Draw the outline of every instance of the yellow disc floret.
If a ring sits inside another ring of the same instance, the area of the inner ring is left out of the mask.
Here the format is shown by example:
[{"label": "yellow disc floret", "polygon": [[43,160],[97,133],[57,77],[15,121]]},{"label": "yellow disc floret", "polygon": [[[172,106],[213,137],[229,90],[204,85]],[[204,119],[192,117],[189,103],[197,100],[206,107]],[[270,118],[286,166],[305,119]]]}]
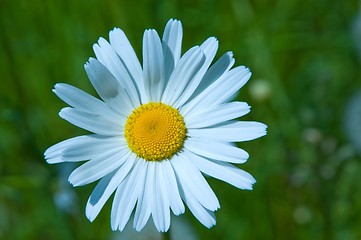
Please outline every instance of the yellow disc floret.
[{"label": "yellow disc floret", "polygon": [[128,117],[125,126],[125,135],[129,148],[138,156],[148,161],[161,161],[165,159],[169,159],[181,149],[186,136],[186,129],[184,121],[178,110],[168,105],[161,103],[151,102],[140,106],[131,113]]}]

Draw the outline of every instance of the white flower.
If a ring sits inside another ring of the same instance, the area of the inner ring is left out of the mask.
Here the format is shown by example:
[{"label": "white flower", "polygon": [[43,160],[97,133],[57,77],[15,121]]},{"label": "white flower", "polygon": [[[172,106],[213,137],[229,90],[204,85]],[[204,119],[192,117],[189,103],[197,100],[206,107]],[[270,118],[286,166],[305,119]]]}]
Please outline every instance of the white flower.
[{"label": "white flower", "polygon": [[266,134],[266,127],[263,123],[234,120],[250,112],[250,107],[244,102],[229,102],[241,87],[247,82],[251,75],[249,69],[242,66],[231,69],[234,63],[231,51],[225,54],[211,66],[218,47],[218,42],[214,37],[210,37],[200,46],[194,46],[181,57],[182,27],[180,21],[170,20],[166,25],[162,41],[155,30],[146,30],[143,39],[143,68],[131,45],[122,30],[116,29],[110,32],[110,44],[102,37],[93,47],[97,59],[92,58],[84,65],[87,75],[102,100],[96,98],[75,87],[65,84],[55,84],[54,93],[72,107],[64,107],[59,114],[62,118],[79,127],[94,133],[69,139],[50,147],[44,154],[48,163],[73,162],[88,161],[74,170],[68,180],[75,186],[80,186],[100,180],[89,198],[86,208],[86,215],[90,221],[94,220],[109,197],[115,192],[111,214],[111,226],[113,230],[123,230],[134,210],[134,227],[138,232],[143,228],[151,215],[157,229],[162,232],[167,231],[170,225],[170,209],[176,215],[184,213],[186,204],[195,217],[208,228],[216,223],[214,212],[220,207],[217,197],[201,173],[221,180],[241,189],[251,189],[256,180],[248,173],[236,167],[232,163],[244,163],[249,157],[247,152],[235,146],[233,142],[241,142],[258,138]]}]

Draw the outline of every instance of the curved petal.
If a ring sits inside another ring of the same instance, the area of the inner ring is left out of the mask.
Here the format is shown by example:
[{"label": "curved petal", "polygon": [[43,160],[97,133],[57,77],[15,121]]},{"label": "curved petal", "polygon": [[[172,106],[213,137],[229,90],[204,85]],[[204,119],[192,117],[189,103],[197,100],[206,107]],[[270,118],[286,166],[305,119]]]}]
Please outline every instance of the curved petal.
[{"label": "curved petal", "polygon": [[149,218],[151,213],[151,207],[153,204],[154,198],[155,174],[155,164],[152,163],[154,162],[146,162],[145,169],[146,167],[146,173],[144,185],[144,189],[140,194],[135,212],[133,225],[137,232],[143,229]]},{"label": "curved petal", "polygon": [[155,102],[159,102],[161,98],[165,86],[164,69],[164,60],[162,47],[159,36],[155,30],[151,29],[144,32],[143,41],[143,69],[145,84],[145,90],[148,96],[149,100]]},{"label": "curved petal", "polygon": [[95,181],[112,172],[122,165],[130,156],[128,149],[123,149],[119,148],[114,150],[101,153],[97,156],[74,170],[69,177],[69,182],[74,186],[80,186],[88,184]]},{"label": "curved petal", "polygon": [[217,141],[230,142],[239,142],[252,140],[260,137],[265,135],[267,126],[263,123],[247,121],[241,121],[232,123],[217,127],[210,128],[194,129],[188,129],[188,136],[198,138],[204,138]]},{"label": "curved petal", "polygon": [[170,161],[176,174],[179,185],[181,185],[184,191],[189,191],[192,196],[205,208],[209,210],[214,211],[219,208],[219,203],[217,198],[213,191],[207,182],[199,171],[190,161],[190,160],[185,157],[181,154],[177,155],[179,156],[174,156],[171,161]]},{"label": "curved petal", "polygon": [[138,199],[139,199],[141,193],[144,189],[143,188],[146,174],[145,161],[138,158],[135,164],[128,177],[124,179],[122,183],[119,186],[115,194],[111,214],[111,221],[112,229],[114,230],[118,229],[122,231],[127,223]]},{"label": "curved petal", "polygon": [[100,97],[104,100],[107,105],[124,116],[128,116],[134,108],[139,107],[139,102],[132,102],[132,101],[128,94],[120,84],[116,78],[110,73],[108,69],[103,66],[97,59],[90,58],[88,63],[84,66],[89,79]]},{"label": "curved petal", "polygon": [[189,83],[185,88],[183,93],[182,94],[177,100],[174,105],[174,107],[178,108],[184,105],[184,104],[192,95],[196,89],[199,85],[204,75],[208,69],[210,65],[213,60],[218,48],[218,40],[213,37],[209,37],[200,47],[200,48],[205,57],[205,60],[203,64],[196,75]]},{"label": "curved petal", "polygon": [[184,144],[184,148],[198,155],[202,156],[219,161],[237,163],[242,163],[246,162],[250,155],[244,150],[234,146],[229,145],[224,143],[197,138],[188,138]]},{"label": "curved petal", "polygon": [[162,42],[163,52],[164,56],[165,70],[165,78],[166,82],[168,81],[170,76],[178,62],[180,58],[181,52],[181,48],[183,32],[181,22],[177,20],[170,19],[166,25],[163,35]]},{"label": "curved petal", "polygon": [[242,67],[238,67],[229,71],[229,74],[227,74],[227,78],[225,83],[221,84],[224,86],[218,88],[213,91],[212,93],[213,97],[208,95],[206,100],[205,101],[212,99],[213,104],[218,104],[226,102],[230,100],[238,90],[244,86],[250,78],[251,77],[251,73],[249,69],[247,68]]},{"label": "curved petal", "polygon": [[[183,181],[181,179],[177,172],[178,171],[174,171],[176,172],[177,179],[179,186],[180,195],[194,216],[205,226],[209,228],[216,224],[216,220],[213,211],[207,209],[201,204],[197,198],[197,197],[188,185]],[[173,165],[174,160],[172,158],[172,165]],[[175,169],[176,167],[173,166]],[[182,177],[184,178],[188,177],[186,176],[187,177]]]},{"label": "curved petal", "polygon": [[114,149],[114,148],[124,146],[126,144],[123,138],[115,137],[109,137],[93,134],[91,135],[81,136],[66,140],[55,145],[49,148],[45,153],[45,157],[49,163],[70,162],[75,162],[87,160],[92,158],[96,156],[99,152],[103,152]]},{"label": "curved petal", "polygon": [[144,105],[144,103],[149,102],[145,92],[144,82],[143,75],[143,71],[141,65],[137,56],[134,50],[129,41],[124,33],[121,29],[116,28],[109,33],[110,41],[111,46],[116,52],[120,58],[127,70],[132,79],[136,84],[138,88],[141,97],[141,101]]},{"label": "curved petal", "polygon": [[222,162],[215,162],[209,159],[204,158],[185,150],[184,154],[185,154],[200,171],[210,176],[218,179],[228,183],[238,188],[243,189],[252,190],[252,185],[257,182],[251,175],[243,170],[236,167],[231,164]]},{"label": "curved petal", "polygon": [[102,115],[94,114],[86,112],[79,111],[70,107],[66,107],[59,112],[59,116],[74,125],[84,129],[100,135],[113,136],[120,136],[123,132],[123,126],[124,120],[116,122],[116,119],[109,119],[109,117]]},{"label": "curved petal", "polygon": [[[110,151],[117,148],[127,148],[127,143],[123,137],[98,137],[98,139],[84,143],[75,144],[69,147],[62,152],[62,159],[66,162],[75,162],[80,161],[84,159],[91,159],[95,157],[98,153],[103,152]],[[99,135],[94,135],[97,136]]]},{"label": "curved petal", "polygon": [[[185,108],[192,107],[192,111],[197,111],[206,107],[210,106],[224,103],[230,100],[234,95],[250,78],[251,74],[248,68],[242,66],[233,69],[228,72],[224,74],[214,82],[201,93],[189,102],[189,106]],[[184,112],[190,112],[189,111]]]},{"label": "curved petal", "polygon": [[[164,164],[160,162],[154,162],[156,171],[155,178],[154,199],[152,209],[152,213],[153,221],[158,231],[163,232],[168,231],[170,224],[170,208],[169,197],[167,193],[167,183],[168,185],[167,179],[164,179]],[[176,191],[176,189],[173,190]]]},{"label": "curved petal", "polygon": [[173,106],[174,104],[183,93],[185,88],[187,87],[197,75],[204,63],[206,59],[203,53],[199,47],[193,47],[184,54],[175,68],[165,89],[162,98],[162,102],[166,103]]},{"label": "curved petal", "polygon": [[57,83],[54,87],[53,92],[61,99],[68,104],[76,109],[81,111],[93,113],[110,116],[117,118],[121,116],[117,114],[102,101],[79,89],[73,86],[63,83]]},{"label": "curved petal", "polygon": [[93,134],[89,135],[79,136],[62,141],[48,148],[44,153],[45,158],[47,162],[52,164],[62,162],[63,160],[61,159],[62,153],[64,150],[72,146],[77,144],[88,143],[88,142],[93,140],[93,136],[97,136]]},{"label": "curved petal", "polygon": [[198,104],[202,99],[202,97],[196,97],[199,95],[212,84],[218,79],[225,75],[233,65],[235,61],[233,57],[233,53],[232,52],[228,52],[223,55],[208,69],[196,90],[195,90],[193,94],[185,105],[185,106],[182,107],[182,111],[184,115],[188,114],[194,107],[198,105]]},{"label": "curved petal", "polygon": [[185,209],[184,205],[181,199],[178,189],[178,187],[175,174],[171,164],[170,165],[170,161],[163,161],[163,165],[164,171],[163,170],[164,177],[164,181],[167,183],[166,186],[167,195],[169,196],[170,206],[172,210],[175,215],[179,215],[184,213]]},{"label": "curved petal", "polygon": [[183,115],[181,110],[181,113],[188,128],[199,128],[208,127],[228,121],[245,115],[250,112],[250,107],[247,103],[241,102],[230,102],[215,106],[211,106],[207,108],[197,111],[191,112],[187,115]]},{"label": "curved petal", "polygon": [[95,219],[106,202],[119,185],[124,179],[127,175],[134,164],[134,158],[128,158],[124,163],[118,170],[111,173],[101,179],[91,194],[87,202],[86,209],[86,216],[91,222]]},{"label": "curved petal", "polygon": [[181,194],[182,198],[186,203],[188,207],[192,213],[198,220],[198,221],[202,223],[205,227],[210,228],[216,224],[216,220],[214,212],[207,209],[202,206],[188,191],[189,190],[184,190]]},{"label": "curved petal", "polygon": [[140,97],[136,87],[135,83],[129,74],[124,64],[109,43],[103,38],[99,38],[98,43],[93,45],[93,49],[99,62],[106,67],[106,68],[118,81],[121,87],[123,87],[125,92],[126,92],[134,106],[140,106]]}]

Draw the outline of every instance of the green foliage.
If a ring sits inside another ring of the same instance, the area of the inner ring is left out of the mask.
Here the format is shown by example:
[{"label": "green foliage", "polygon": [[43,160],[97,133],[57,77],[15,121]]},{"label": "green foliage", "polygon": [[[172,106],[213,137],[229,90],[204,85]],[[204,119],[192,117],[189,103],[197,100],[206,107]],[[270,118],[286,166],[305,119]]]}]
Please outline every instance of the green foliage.
[{"label": "green foliage", "polygon": [[[196,221],[188,211],[184,219],[190,223],[200,239],[361,239],[361,186],[357,175],[361,172],[360,157],[346,138],[343,123],[347,103],[351,95],[361,88],[360,59],[356,48],[361,39],[353,39],[361,30],[353,28],[359,8],[357,0],[335,1],[259,0],[253,1],[231,0],[219,1],[213,0],[129,1],[53,1],[1,0],[0,5],[0,74],[1,78],[0,97],[0,239],[110,239],[113,235],[110,226],[110,203],[108,203],[94,223],[89,223],[84,214],[86,200],[95,185],[73,189],[65,180],[74,166],[50,166],[43,160],[43,152],[52,144],[84,132],[60,119],[57,113],[65,105],[50,91],[56,82],[66,82],[94,94],[82,66],[93,53],[91,46],[101,36],[108,38],[108,32],[114,27],[121,27],[125,32],[140,57],[143,29],[154,28],[161,34],[168,18],[181,19],[184,28],[183,49],[199,44],[209,36],[215,36],[221,41],[218,56],[232,49],[236,59],[236,64],[249,66],[254,74],[251,80],[241,91],[238,98],[252,105],[252,112],[244,118],[266,123],[269,127],[267,136],[255,141],[240,144],[251,156],[249,161],[241,167],[253,174],[258,181],[253,191],[242,191],[213,179],[208,180],[220,200],[221,208],[217,213],[217,225],[209,230]],[[74,194],[65,208],[58,208],[54,199],[60,191],[69,191]]]}]

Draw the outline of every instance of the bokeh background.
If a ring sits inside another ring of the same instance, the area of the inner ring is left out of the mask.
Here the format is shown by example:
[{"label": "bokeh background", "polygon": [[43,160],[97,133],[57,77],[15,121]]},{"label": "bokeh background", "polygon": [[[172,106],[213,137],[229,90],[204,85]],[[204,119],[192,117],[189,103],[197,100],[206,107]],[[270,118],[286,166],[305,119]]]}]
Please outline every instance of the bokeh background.
[{"label": "bokeh background", "polygon": [[361,2],[354,0],[244,0],[226,0],[110,1],[80,1],[0,0],[0,239],[158,239],[151,224],[142,233],[135,233],[130,228],[123,233],[113,233],[110,228],[110,200],[95,221],[91,223],[84,217],[85,203],[95,184],[73,189],[67,181],[74,164],[47,165],[42,154],[52,144],[85,132],[60,119],[57,112],[66,105],[50,91],[56,82],[65,82],[95,94],[86,76],[83,65],[92,54],[92,45],[101,36],[108,38],[108,32],[114,27],[122,27],[140,57],[144,28],[155,28],[161,35],[168,18],[181,19],[184,29],[183,52],[194,45],[200,45],[208,36],[216,36],[220,43],[218,57],[232,49],[237,64],[249,66],[253,73],[252,79],[240,92],[238,98],[252,105],[252,112],[244,118],[265,122],[269,127],[267,136],[257,140],[239,144],[252,155],[248,162],[240,166],[258,179],[253,191],[243,191],[213,179],[208,180],[220,200],[221,207],[217,214],[217,225],[209,230],[202,226],[187,210],[185,215],[173,218],[171,235],[177,239],[361,239],[361,186],[360,181],[361,163]]}]

